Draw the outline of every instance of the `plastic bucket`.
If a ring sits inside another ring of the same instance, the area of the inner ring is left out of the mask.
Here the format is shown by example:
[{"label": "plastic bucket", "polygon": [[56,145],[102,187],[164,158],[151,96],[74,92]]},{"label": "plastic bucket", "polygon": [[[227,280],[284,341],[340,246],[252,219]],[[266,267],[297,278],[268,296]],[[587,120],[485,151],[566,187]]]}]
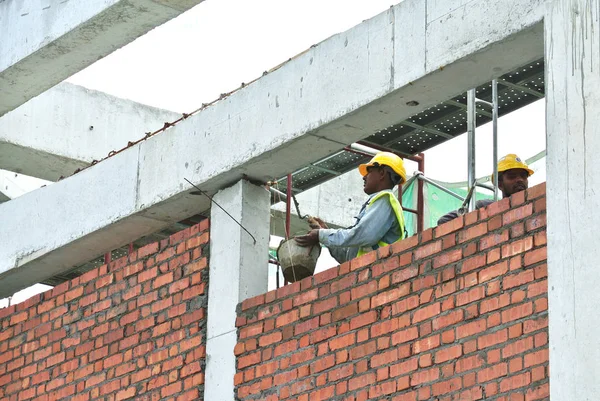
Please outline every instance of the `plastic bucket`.
[{"label": "plastic bucket", "polygon": [[295,282],[301,280],[314,274],[316,263],[322,249],[318,244],[311,247],[301,247],[293,238],[281,242],[277,250],[277,256],[285,278],[289,282]]}]

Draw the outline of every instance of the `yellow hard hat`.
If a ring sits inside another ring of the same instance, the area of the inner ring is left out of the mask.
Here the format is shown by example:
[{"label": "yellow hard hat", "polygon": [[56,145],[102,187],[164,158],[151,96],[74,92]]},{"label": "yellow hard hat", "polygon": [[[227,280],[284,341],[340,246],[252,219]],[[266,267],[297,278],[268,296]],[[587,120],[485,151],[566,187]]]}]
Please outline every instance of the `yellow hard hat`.
[{"label": "yellow hard hat", "polygon": [[367,173],[367,167],[376,166],[388,166],[402,178],[402,183],[406,182],[406,173],[403,161],[400,157],[390,152],[380,152],[375,155],[368,163],[364,164],[360,164],[358,168],[361,175],[366,177]]},{"label": "yellow hard hat", "polygon": [[[507,154],[507,155],[499,159],[498,164],[498,172],[503,172],[512,169],[523,169],[527,171],[529,176],[530,176],[535,172],[529,168],[527,164],[520,159],[516,154]],[[492,182],[493,180],[493,174],[492,176]]]}]

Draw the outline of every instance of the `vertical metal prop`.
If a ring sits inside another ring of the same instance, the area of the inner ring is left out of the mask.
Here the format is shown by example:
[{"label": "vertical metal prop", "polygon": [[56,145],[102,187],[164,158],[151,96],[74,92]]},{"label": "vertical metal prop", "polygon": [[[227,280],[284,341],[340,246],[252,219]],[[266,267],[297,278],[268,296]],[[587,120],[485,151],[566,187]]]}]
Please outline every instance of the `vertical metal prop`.
[{"label": "vertical metal prop", "polygon": [[[476,89],[470,89],[467,93],[467,121],[468,143],[468,176],[467,180],[468,184],[468,190],[470,190],[474,183],[475,177],[475,138],[476,116]],[[468,211],[472,211],[475,210],[476,195],[476,191],[474,190],[468,206]]]},{"label": "vertical metal prop", "polygon": [[498,93],[497,80],[492,80],[492,86],[493,124],[493,171],[494,201],[498,200],[498,189],[497,185],[498,181],[498,170],[497,166],[498,160]]},{"label": "vertical metal prop", "polygon": [[292,175],[288,173],[287,177],[286,204],[286,210],[285,229],[286,239],[289,239],[291,234],[290,232],[291,216],[291,212],[292,190]]},{"label": "vertical metal prop", "polygon": [[[417,182],[417,231],[421,233],[424,229],[424,189],[423,180],[418,179]],[[425,164],[424,157],[424,153],[419,153],[420,159],[418,162],[418,170],[424,174]]]},{"label": "vertical metal prop", "polygon": [[134,247],[133,243],[129,243],[128,248],[128,254],[129,254],[133,253],[134,249]]},{"label": "vertical metal prop", "polygon": [[111,253],[110,251],[106,253],[105,252],[104,259],[104,263],[107,264],[111,262]]},{"label": "vertical metal prop", "polygon": [[[290,229],[291,231],[291,213],[292,191],[292,174],[287,174],[286,203],[286,211],[285,228],[286,240],[290,238],[291,234]],[[284,285],[287,285],[288,283],[287,279],[284,279]],[[279,267],[277,273],[279,275]]]}]

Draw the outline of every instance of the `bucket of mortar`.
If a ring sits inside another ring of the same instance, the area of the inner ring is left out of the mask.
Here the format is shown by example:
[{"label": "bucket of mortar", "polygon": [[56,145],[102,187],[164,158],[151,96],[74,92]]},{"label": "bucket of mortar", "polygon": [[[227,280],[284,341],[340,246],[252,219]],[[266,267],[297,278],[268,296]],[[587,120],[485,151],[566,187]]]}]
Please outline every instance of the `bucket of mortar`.
[{"label": "bucket of mortar", "polygon": [[285,278],[289,283],[301,280],[314,274],[316,263],[322,249],[318,244],[311,247],[303,247],[297,244],[298,243],[292,238],[281,242],[277,250],[277,256]]}]

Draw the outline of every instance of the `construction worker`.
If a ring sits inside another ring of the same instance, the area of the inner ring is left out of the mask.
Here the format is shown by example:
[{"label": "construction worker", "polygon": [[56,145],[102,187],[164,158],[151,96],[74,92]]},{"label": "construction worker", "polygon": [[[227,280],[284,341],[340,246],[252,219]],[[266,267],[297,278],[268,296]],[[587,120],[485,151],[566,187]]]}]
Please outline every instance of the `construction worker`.
[{"label": "construction worker", "polygon": [[[508,154],[498,160],[498,187],[502,193],[503,198],[508,197],[515,193],[519,192],[528,188],[528,178],[535,172],[529,168],[527,164],[520,159],[516,154]],[[441,217],[438,221],[438,225],[452,220],[458,217],[458,211],[454,210]],[[494,202],[493,200],[487,199],[485,200],[480,200],[476,202],[476,209],[484,207]],[[492,176],[492,183],[493,181],[493,174]]]},{"label": "construction worker", "polygon": [[393,153],[387,152],[381,152],[376,155],[366,164],[359,165],[359,172],[363,176],[364,186],[364,192],[370,196],[358,213],[356,224],[346,229],[330,229],[318,218],[313,218],[309,223],[312,229],[309,233],[295,238],[298,244],[306,247],[315,245],[319,243],[325,245],[329,250],[332,256],[340,263],[344,262],[383,246],[393,243],[405,237],[405,226],[402,208],[392,189],[395,185],[406,182],[406,173],[402,159]]}]

